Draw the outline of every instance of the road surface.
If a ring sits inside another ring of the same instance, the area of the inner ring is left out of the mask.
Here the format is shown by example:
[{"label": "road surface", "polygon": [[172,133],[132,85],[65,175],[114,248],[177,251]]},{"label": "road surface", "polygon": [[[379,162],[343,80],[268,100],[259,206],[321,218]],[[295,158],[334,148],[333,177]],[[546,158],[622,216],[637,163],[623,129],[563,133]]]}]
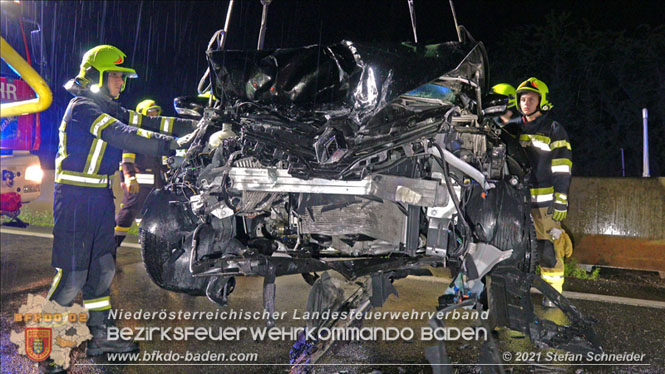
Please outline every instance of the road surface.
[{"label": "road surface", "polygon": [[[640,361],[621,365],[614,361],[605,366],[581,366],[559,351],[540,350],[532,346],[528,339],[508,330],[498,330],[500,354],[509,359],[505,365],[508,372],[631,373],[665,373],[665,332],[664,309],[594,301],[574,300],[574,304],[584,313],[598,319],[596,327],[606,353],[631,353],[644,356]],[[241,333],[238,340],[215,341],[208,339],[201,341],[191,337],[185,341],[163,340],[154,336],[141,342],[140,362],[120,361],[102,357],[86,359],[83,345],[72,352],[72,373],[286,373],[289,368],[289,351],[293,342],[288,335],[274,339],[252,339],[249,333]],[[233,311],[239,316],[222,319],[185,319],[183,315],[173,320],[154,318],[123,318],[117,322],[120,327],[141,328],[211,327],[237,331],[242,328],[259,329],[265,327],[265,320],[242,314],[262,311],[262,278],[240,278],[227,307],[219,308],[205,298],[173,293],[159,288],[151,282],[143,267],[139,249],[122,247],[118,254],[119,271],[112,286],[112,308],[123,313],[148,312],[209,312],[213,315]],[[9,341],[10,329],[20,333],[25,326],[13,321],[13,315],[26,300],[28,293],[47,295],[54,272],[50,265],[51,240],[46,229],[30,228],[38,236],[9,234],[5,228],[0,233],[1,242],[0,333],[2,373],[37,373],[34,363],[17,352],[16,346]],[[427,327],[427,318],[408,317],[366,320],[364,326],[377,327],[395,327],[403,331],[414,330],[415,339],[390,341],[380,339],[343,345],[324,359],[316,369],[315,373],[432,373],[423,353],[432,342],[422,341],[421,328]],[[392,296],[378,312],[433,312],[439,296],[450,281],[444,277],[424,277],[410,278],[394,282],[400,298]],[[310,287],[298,276],[286,276],[277,279],[276,311],[282,313],[276,324],[282,331],[305,326],[302,317]],[[480,343],[472,339],[448,342],[447,349],[455,365],[454,371],[464,373],[479,373],[478,358]],[[563,314],[557,310],[543,310],[539,305],[540,296],[532,295],[539,316],[566,324]],[[517,355],[533,354],[538,364],[516,365]],[[461,328],[475,325],[475,321],[452,320],[449,325]],[[649,298],[664,301],[662,289],[658,290]],[[175,362],[168,361],[168,352],[182,356]],[[205,362],[195,363],[196,355],[208,354]],[[188,353],[190,361],[184,361]]]}]

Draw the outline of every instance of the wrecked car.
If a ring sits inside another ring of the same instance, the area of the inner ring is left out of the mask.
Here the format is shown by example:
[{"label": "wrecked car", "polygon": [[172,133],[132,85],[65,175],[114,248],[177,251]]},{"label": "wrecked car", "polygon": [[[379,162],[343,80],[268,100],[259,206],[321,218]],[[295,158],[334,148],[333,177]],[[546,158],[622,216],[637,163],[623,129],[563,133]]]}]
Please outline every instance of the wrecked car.
[{"label": "wrecked car", "polygon": [[[237,276],[263,276],[265,310],[274,311],[275,277],[299,273],[313,286],[310,309],[379,307],[394,290],[391,282],[407,276],[431,274],[426,266],[448,267],[454,278],[463,273],[468,280],[484,280],[486,292],[473,303],[478,308],[489,308],[492,327],[503,326],[520,331],[543,346],[575,351],[600,350],[589,320],[534,273],[543,245],[538,245],[530,216],[528,188],[525,181],[530,169],[516,139],[496,125],[490,118],[505,109],[505,105],[483,106],[483,98],[488,89],[488,62],[484,46],[460,27],[462,40],[426,46],[407,44],[366,44],[345,40],[334,44],[272,50],[209,50],[209,97],[183,97],[176,100],[179,112],[201,117],[196,138],[182,157],[169,159],[172,167],[166,188],[154,191],[146,202],[140,232],[143,261],[152,281],[166,290],[207,297],[221,306],[227,303]],[[537,319],[528,294],[532,285],[556,303],[573,323],[569,327]],[[325,271],[335,271],[349,281],[363,280],[363,289],[342,304],[328,298]],[[444,347],[434,347],[427,355],[432,363],[448,362]],[[441,309],[459,307],[442,301]],[[318,321],[322,324],[333,324],[339,321]],[[319,346],[319,356],[327,349]]]}]

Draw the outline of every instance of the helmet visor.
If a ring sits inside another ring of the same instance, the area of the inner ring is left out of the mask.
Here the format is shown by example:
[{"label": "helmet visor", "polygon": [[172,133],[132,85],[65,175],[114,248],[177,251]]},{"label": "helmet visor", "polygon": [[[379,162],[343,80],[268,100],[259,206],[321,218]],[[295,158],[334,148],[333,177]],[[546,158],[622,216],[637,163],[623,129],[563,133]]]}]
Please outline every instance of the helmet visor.
[{"label": "helmet visor", "polygon": [[123,73],[123,78],[138,78],[138,76],[135,70],[130,68],[119,67],[115,67],[106,71],[110,72],[119,72]]}]

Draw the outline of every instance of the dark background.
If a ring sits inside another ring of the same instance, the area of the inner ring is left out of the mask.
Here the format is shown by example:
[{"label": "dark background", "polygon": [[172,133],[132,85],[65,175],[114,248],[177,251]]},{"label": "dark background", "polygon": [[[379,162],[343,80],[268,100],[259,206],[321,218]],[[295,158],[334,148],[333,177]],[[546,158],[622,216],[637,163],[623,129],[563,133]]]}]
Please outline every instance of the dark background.
[{"label": "dark background", "polygon": [[[521,1],[457,0],[455,4],[458,22],[466,27],[476,39],[485,42],[490,60],[492,84],[507,82],[516,85],[533,75],[549,84],[554,109],[551,114],[567,129],[573,145],[574,159],[573,174],[579,176],[621,176],[621,147],[625,150],[626,176],[640,176],[642,172],[642,131],[641,108],[648,108],[651,176],[665,176],[665,15],[661,1],[620,2],[616,1]],[[2,2],[2,35],[22,54],[23,42],[14,13],[41,23],[45,56],[41,71],[54,93],[54,103],[42,116],[42,146],[39,153],[45,168],[52,168],[57,145],[57,126],[71,96],[61,86],[77,74],[81,58],[85,51],[99,44],[112,44],[127,53],[127,65],[136,69],[140,78],[131,80],[120,99],[124,106],[132,108],[144,98],[153,98],[165,109],[164,114],[173,115],[172,99],[177,96],[195,93],[197,84],[206,67],[205,52],[209,39],[216,30],[223,28],[228,1],[57,1],[37,2],[23,1],[19,4]],[[264,49],[337,42],[343,39],[358,41],[413,41],[407,0],[353,1],[331,0],[274,0],[269,8],[268,27]],[[455,40],[456,35],[448,1],[415,1],[419,43]],[[260,0],[235,0],[226,49],[255,49],[261,14]],[[24,22],[26,34],[35,27]]]}]

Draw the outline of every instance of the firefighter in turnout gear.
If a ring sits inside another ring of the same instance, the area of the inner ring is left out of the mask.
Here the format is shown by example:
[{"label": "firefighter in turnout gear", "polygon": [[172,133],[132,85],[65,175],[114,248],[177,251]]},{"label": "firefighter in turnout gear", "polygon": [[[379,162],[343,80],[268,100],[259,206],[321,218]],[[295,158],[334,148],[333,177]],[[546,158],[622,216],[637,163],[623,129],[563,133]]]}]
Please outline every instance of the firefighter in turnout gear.
[{"label": "firefighter in turnout gear", "polygon": [[516,124],[520,123],[520,118],[517,107],[516,98],[516,89],[512,85],[505,83],[501,83],[493,86],[492,88],[492,92],[498,95],[504,96],[508,99],[506,108],[506,112],[499,117],[499,121],[504,125],[512,124]]},{"label": "firefighter in turnout gear", "polygon": [[[87,355],[94,356],[109,352],[127,352],[137,350],[138,346],[132,341],[108,339],[107,328],[114,323],[107,318],[111,308],[109,288],[115,273],[114,257],[116,249],[113,233],[115,222],[111,179],[121,160],[122,149],[157,156],[172,155],[194,137],[196,132],[196,121],[164,117],[147,117],[122,107],[115,100],[125,88],[126,79],[137,77],[135,70],[123,65],[125,54],[114,46],[101,45],[87,51],[83,57],[79,74],[64,86],[74,97],[69,103],[59,128],[59,144],[56,161],[53,214],[54,218],[52,261],[56,273],[47,298],[63,306],[70,306],[81,290],[84,305],[89,312],[88,326],[93,337],[88,344]],[[64,372],[62,368],[51,363],[46,370],[51,373]]]},{"label": "firefighter in turnout gear", "polygon": [[[116,245],[119,247],[130,229],[134,220],[138,216],[146,198],[153,188],[163,188],[162,165],[162,159],[158,157],[152,157],[145,155],[132,153],[128,151],[123,151],[122,158],[121,170],[123,177],[123,200],[121,204],[121,208],[116,217],[115,235]],[[144,116],[154,117],[161,115],[161,107],[157,105],[153,100],[144,100],[137,105],[136,112]]]},{"label": "firefighter in turnout gear", "polygon": [[[520,137],[520,143],[525,149],[532,168],[529,183],[531,188],[532,214],[536,230],[541,260],[541,275],[544,280],[561,293],[564,280],[564,257],[572,256],[572,244],[569,237],[562,228],[560,222],[566,218],[568,207],[568,192],[571,178],[572,160],[572,149],[565,129],[550,117],[549,112],[553,106],[549,99],[549,92],[546,84],[536,78],[529,78],[517,87],[516,96],[522,117],[523,128]],[[550,308],[555,305],[548,299],[544,299],[542,304]]]}]

